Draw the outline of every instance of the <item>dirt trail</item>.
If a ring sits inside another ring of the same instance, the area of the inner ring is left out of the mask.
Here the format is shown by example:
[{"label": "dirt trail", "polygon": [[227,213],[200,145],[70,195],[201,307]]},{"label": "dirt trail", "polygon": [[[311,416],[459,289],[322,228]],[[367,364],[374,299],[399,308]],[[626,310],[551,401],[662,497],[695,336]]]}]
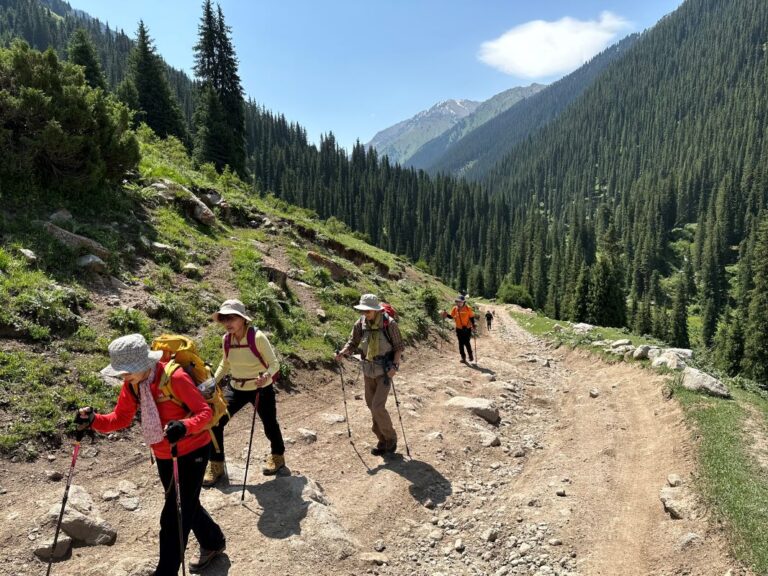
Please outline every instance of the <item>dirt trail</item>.
[{"label": "dirt trail", "polygon": [[[395,384],[411,457],[407,458],[394,400],[390,395],[390,408],[403,456],[385,460],[368,453],[374,440],[355,365],[348,363],[344,372],[352,442],[348,438],[339,375],[332,372],[298,372],[293,390],[278,394],[278,415],[288,443],[286,474],[269,480],[259,474],[259,459],[267,444],[258,429],[244,505],[240,503],[240,488],[251,415],[243,410],[227,428],[226,441],[231,485],[204,491],[203,502],[228,536],[227,552],[204,573],[213,576],[356,575],[437,576],[534,574],[539,575],[703,575],[746,574],[728,556],[722,534],[711,527],[703,511],[694,505],[691,518],[672,521],[664,511],[658,494],[672,472],[689,485],[694,464],[689,433],[675,402],[662,399],[663,378],[629,363],[609,365],[580,351],[552,350],[517,327],[500,307],[493,331],[478,338],[479,367],[460,365],[453,340],[429,342],[409,351]],[[76,548],[71,559],[54,565],[53,575],[147,576],[156,556],[157,521],[164,494],[135,431],[85,445],[74,481],[90,492],[101,515],[119,530],[114,546]],[[1,463],[1,545],[8,560],[0,566],[0,575],[43,574],[45,566],[32,557],[33,540],[44,540],[53,529],[41,523],[47,509],[60,502],[64,483],[46,480],[45,469],[67,472],[69,457],[67,447],[34,463]],[[445,406],[456,395],[492,399],[502,419],[496,426],[465,410]],[[128,511],[116,501],[102,501],[103,492],[116,489],[123,479],[136,484],[139,509]],[[299,428],[314,430],[317,441],[303,442]]]}]

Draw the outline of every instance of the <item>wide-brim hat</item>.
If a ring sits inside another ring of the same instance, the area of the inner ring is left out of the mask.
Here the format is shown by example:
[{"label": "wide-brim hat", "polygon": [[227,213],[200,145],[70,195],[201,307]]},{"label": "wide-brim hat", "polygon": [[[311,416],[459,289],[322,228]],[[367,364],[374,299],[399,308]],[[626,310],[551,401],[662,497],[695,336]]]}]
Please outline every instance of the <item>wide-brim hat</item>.
[{"label": "wide-brim hat", "polygon": [[131,334],[118,338],[111,342],[108,348],[110,359],[110,364],[101,370],[101,374],[113,377],[121,377],[126,374],[144,372],[152,368],[163,356],[163,350],[151,351],[144,337],[140,334]]},{"label": "wide-brim hat", "polygon": [[379,300],[377,296],[373,294],[365,294],[361,296],[359,304],[354,306],[354,309],[361,311],[381,311],[384,309],[380,304]]},{"label": "wide-brim hat", "polygon": [[463,295],[459,295],[455,298],[455,302],[462,302],[462,303],[466,302],[465,296]]},{"label": "wide-brim hat", "polygon": [[245,305],[239,300],[235,299],[231,299],[223,302],[218,311],[212,315],[212,320],[219,322],[220,320],[220,315],[236,315],[240,316],[250,323],[253,319],[247,315]]}]

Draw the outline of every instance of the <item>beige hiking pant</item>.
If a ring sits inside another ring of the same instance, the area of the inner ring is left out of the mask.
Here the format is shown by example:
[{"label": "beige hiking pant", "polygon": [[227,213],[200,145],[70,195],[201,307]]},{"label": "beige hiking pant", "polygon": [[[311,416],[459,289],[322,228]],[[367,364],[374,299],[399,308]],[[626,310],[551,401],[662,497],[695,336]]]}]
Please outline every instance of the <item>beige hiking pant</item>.
[{"label": "beige hiking pant", "polygon": [[386,408],[386,404],[390,388],[385,375],[376,377],[364,376],[365,390],[365,401],[372,414],[372,430],[377,437],[381,447],[393,446],[397,441],[397,435],[392,423],[390,416]]}]

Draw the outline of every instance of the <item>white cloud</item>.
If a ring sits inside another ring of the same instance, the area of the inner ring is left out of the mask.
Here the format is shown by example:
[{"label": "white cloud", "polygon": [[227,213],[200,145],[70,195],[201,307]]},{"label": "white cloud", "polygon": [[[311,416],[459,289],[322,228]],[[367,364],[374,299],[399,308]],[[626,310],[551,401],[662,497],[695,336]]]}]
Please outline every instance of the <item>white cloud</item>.
[{"label": "white cloud", "polygon": [[555,22],[536,20],[512,28],[497,39],[484,42],[481,46],[478,57],[481,61],[510,75],[532,78],[540,78],[567,73],[577,68],[609,45],[619,32],[630,27],[629,21],[608,11],[603,11],[598,20],[581,21],[567,16]]}]

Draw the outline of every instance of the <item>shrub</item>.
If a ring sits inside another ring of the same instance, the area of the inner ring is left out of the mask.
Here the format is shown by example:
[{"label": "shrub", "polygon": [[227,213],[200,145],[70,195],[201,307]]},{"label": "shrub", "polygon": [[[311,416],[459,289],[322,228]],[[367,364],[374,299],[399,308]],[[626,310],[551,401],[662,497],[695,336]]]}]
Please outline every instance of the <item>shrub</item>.
[{"label": "shrub", "polygon": [[510,283],[505,280],[500,287],[496,297],[505,303],[515,304],[525,308],[533,308],[533,300],[531,296],[523,286]]},{"label": "shrub", "polygon": [[145,336],[149,341],[150,337],[150,325],[149,318],[141,311],[131,308],[120,308],[111,311],[108,318],[108,322],[111,327],[116,330],[122,335],[134,333],[139,333]]},{"label": "shrub", "polygon": [[421,293],[421,299],[424,309],[430,319],[437,320],[438,316],[439,301],[437,296],[431,288],[427,287]]}]

